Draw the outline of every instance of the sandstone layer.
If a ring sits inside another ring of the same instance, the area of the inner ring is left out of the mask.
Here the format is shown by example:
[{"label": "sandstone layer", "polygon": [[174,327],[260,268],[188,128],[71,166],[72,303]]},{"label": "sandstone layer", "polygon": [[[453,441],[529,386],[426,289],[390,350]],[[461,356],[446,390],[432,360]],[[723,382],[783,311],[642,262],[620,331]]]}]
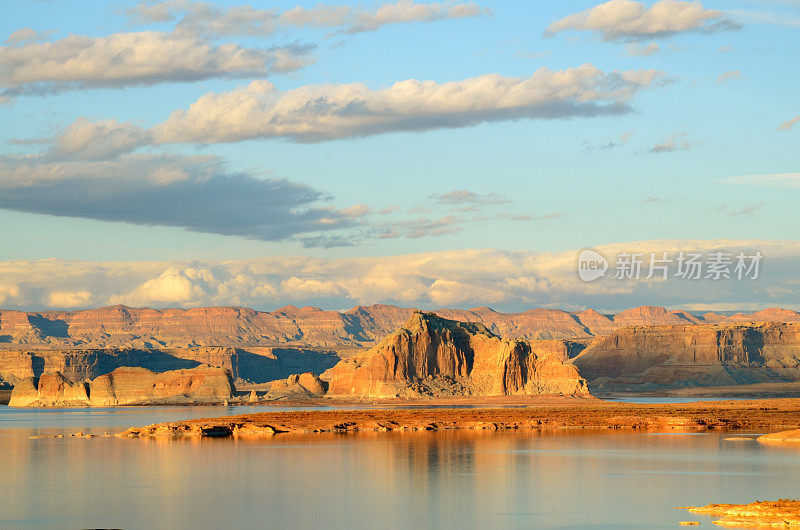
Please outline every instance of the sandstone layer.
[{"label": "sandstone layer", "polygon": [[403,397],[417,395],[519,395],[555,394],[588,395],[586,384],[573,367],[564,363],[562,352],[552,356],[550,347],[544,347],[537,352],[528,341],[499,338],[481,324],[460,322],[442,318],[430,313],[414,312],[404,326],[390,334],[373,347],[350,359],[344,360],[323,374],[322,379],[328,381],[328,395],[378,397]]},{"label": "sandstone layer", "polygon": [[205,403],[218,403],[232,397],[234,388],[229,371],[214,367],[202,366],[195,368],[169,371],[158,373],[140,367],[123,367],[91,380],[72,382],[59,372],[42,374],[38,379],[28,378],[21,380],[12,391],[9,406],[19,407],[40,406],[48,407],[81,406],[98,406],[103,407],[125,405]]},{"label": "sandstone layer", "polygon": [[[30,346],[155,349],[209,346],[230,346],[239,347],[291,345],[337,348],[368,345],[390,333],[408,319],[413,310],[389,305],[360,306],[344,312],[326,311],[318,308],[289,306],[269,312],[240,307],[215,307],[184,309],[156,309],[115,306],[89,310],[28,312],[0,310],[0,343]],[[501,313],[484,306],[468,310],[442,309],[434,312],[441,317],[458,321],[481,323],[494,333],[506,337],[532,340],[588,338],[607,334],[618,328],[636,325],[685,325],[722,322],[800,322],[800,313],[788,310],[770,309],[750,314],[738,314],[728,317],[712,313],[701,316],[678,310],[670,311],[661,307],[643,306],[608,315],[590,309],[578,312],[569,312],[557,309],[534,309],[517,313]]]},{"label": "sandstone layer", "polygon": [[631,385],[670,386],[684,386],[701,385],[711,386],[800,381],[800,323],[763,323],[759,324],[725,324],[681,326],[635,326],[615,331],[606,337],[597,339],[571,361],[592,385],[610,387]]}]

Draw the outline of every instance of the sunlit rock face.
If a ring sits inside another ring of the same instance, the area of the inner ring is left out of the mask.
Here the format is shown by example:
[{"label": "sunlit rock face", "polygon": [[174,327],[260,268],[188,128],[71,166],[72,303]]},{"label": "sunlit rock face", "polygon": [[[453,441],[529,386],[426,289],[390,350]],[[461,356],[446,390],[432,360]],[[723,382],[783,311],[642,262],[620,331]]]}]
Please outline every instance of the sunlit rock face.
[{"label": "sunlit rock face", "polygon": [[727,323],[686,326],[636,326],[618,330],[605,337],[597,339],[572,361],[583,376],[595,385],[653,385],[670,386],[701,385],[727,385],[769,382],[800,381],[800,323],[762,323],[740,324]]},{"label": "sunlit rock face", "polygon": [[13,407],[38,406],[89,406],[89,383],[85,381],[72,382],[67,379],[59,372],[42,374],[37,383],[33,378],[26,378],[14,387],[9,403]]},{"label": "sunlit rock face", "polygon": [[14,388],[8,405],[13,407],[42,406],[50,407],[61,406],[108,406],[154,404],[213,403],[221,402],[232,397],[234,390],[232,379],[229,371],[214,367],[202,366],[195,368],[169,371],[158,373],[139,367],[123,367],[91,380],[72,382],[59,372],[42,374],[37,380],[30,378],[23,379]]},{"label": "sunlit rock face", "polygon": [[460,322],[442,318],[430,313],[414,312],[405,324],[371,348],[353,358],[341,362],[321,376],[329,383],[328,395],[383,397],[422,395],[446,396],[451,395],[588,394],[586,383],[572,366],[565,364],[559,356],[533,351],[529,342],[498,337],[481,324]]}]

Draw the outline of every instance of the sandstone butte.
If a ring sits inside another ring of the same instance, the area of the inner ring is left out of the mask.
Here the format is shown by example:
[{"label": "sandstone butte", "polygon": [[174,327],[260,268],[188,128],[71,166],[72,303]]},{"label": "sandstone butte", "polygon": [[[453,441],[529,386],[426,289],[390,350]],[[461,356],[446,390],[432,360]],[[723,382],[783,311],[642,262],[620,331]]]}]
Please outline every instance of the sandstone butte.
[{"label": "sandstone butte", "polygon": [[47,373],[38,378],[38,385],[31,377],[14,386],[8,406],[22,407],[29,406],[108,406],[154,404],[201,403],[220,402],[233,396],[233,386],[229,372],[219,368],[205,367],[156,373],[143,368],[133,367],[123,367],[91,380],[71,382],[60,373]]},{"label": "sandstone butte", "polygon": [[784,528],[800,528],[800,501],[791,499],[781,499],[777,501],[758,501],[748,504],[711,504],[700,507],[679,507],[691,512],[720,518],[713,521],[716,525],[732,527],[761,528],[777,527]]},{"label": "sandstone butte", "polygon": [[498,337],[481,324],[461,322],[445,319],[430,313],[415,311],[404,325],[386,337],[373,347],[339,363],[321,375],[321,379],[328,382],[327,394],[333,396],[360,396],[376,398],[388,397],[473,395],[477,396],[558,394],[567,395],[588,395],[588,387],[573,366],[565,363],[567,353],[544,346],[539,350],[528,341]]}]

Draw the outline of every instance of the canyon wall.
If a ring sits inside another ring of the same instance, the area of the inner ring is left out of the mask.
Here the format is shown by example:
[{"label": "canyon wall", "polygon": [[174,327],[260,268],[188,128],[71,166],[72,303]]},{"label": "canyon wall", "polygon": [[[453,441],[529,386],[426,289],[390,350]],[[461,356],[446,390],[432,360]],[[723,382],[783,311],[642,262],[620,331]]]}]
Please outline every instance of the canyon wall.
[{"label": "canyon wall", "polygon": [[683,326],[636,326],[614,331],[608,336],[597,339],[572,360],[582,375],[594,386],[652,385],[657,386],[712,385],[710,386],[776,382],[800,381],[800,323],[769,322],[750,324],[714,324]]},{"label": "canyon wall", "polygon": [[45,373],[59,372],[70,381],[92,379],[121,367],[141,367],[156,372],[197,367],[204,364],[229,370],[235,379],[255,383],[262,383],[287,377],[292,374],[307,371],[311,371],[318,374],[335,365],[340,357],[333,352],[291,347],[256,347],[250,348],[218,347],[196,347],[190,348],[155,349],[110,349],[58,348],[0,349],[0,379],[13,385],[25,378],[37,378]]},{"label": "canyon wall", "polygon": [[[216,307],[185,309],[154,309],[119,306],[77,311],[48,311],[31,313],[9,310],[0,310],[0,343],[27,346],[101,348],[123,348],[152,350],[176,348],[300,346],[320,348],[365,347],[392,332],[409,318],[414,310],[388,305],[359,306],[345,312],[327,311],[311,307],[299,308],[288,306],[269,313],[241,307]],[[578,339],[606,335],[616,329],[634,325],[687,325],[722,322],[760,321],[800,322],[800,314],[794,311],[773,309],[751,314],[739,314],[727,317],[711,313],[701,316],[682,311],[669,311],[660,307],[643,306],[608,315],[592,310],[569,312],[556,309],[535,309],[518,313],[501,313],[486,307],[463,310],[445,309],[434,311],[439,316],[452,320],[484,324],[491,332],[504,337],[530,340],[547,339]]]}]

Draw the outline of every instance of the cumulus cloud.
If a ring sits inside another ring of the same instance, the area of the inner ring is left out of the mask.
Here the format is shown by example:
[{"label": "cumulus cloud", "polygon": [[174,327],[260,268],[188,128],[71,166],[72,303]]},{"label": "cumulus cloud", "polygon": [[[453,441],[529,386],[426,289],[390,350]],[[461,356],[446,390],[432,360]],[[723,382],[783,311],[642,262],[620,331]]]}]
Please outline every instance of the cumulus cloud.
[{"label": "cumulus cloud", "polygon": [[[314,305],[337,309],[359,304],[386,303],[434,309],[443,306],[469,307],[488,305],[500,310],[525,310],[535,307],[586,308],[613,311],[644,304],[690,308],[701,312],[705,308],[734,309],[750,303],[754,309],[774,306],[797,307],[800,282],[793,282],[800,259],[800,241],[721,240],[660,240],[609,244],[594,248],[611,262],[606,277],[590,282],[582,282],[576,273],[579,250],[552,253],[470,249],[381,257],[325,259],[299,256],[276,256],[245,260],[171,262],[99,262],[48,260],[16,260],[0,262],[0,303],[6,308],[39,309],[99,306],[120,303],[137,306],[184,307],[207,305],[241,305],[270,310],[287,304]],[[673,259],[678,252],[697,252],[705,258],[716,252],[752,255],[759,251],[763,256],[758,280],[684,280],[675,278],[646,280],[618,280],[613,277],[619,252],[642,253],[646,264],[650,252],[661,258],[664,251]]]},{"label": "cumulus cloud", "polygon": [[800,115],[791,119],[780,124],[775,130],[778,131],[789,131],[796,123],[800,122]]},{"label": "cumulus cloud", "polygon": [[560,32],[571,30],[597,32],[606,41],[628,40],[632,41],[666,37],[681,33],[694,32],[712,32],[739,28],[740,26],[720,11],[707,9],[698,1],[660,0],[647,7],[644,3],[630,0],[611,0],[579,13],[573,14],[551,24],[545,32],[545,36],[552,36]]},{"label": "cumulus cloud", "polygon": [[185,110],[178,110],[153,130],[154,141],[161,143],[202,143],[233,142],[256,138],[282,137],[302,142],[312,142],[393,132],[463,127],[480,123],[524,119],[549,119],[622,114],[630,111],[629,100],[638,92],[664,81],[663,73],[655,70],[639,70],[606,73],[588,64],[559,71],[541,68],[528,78],[505,77],[494,73],[464,80],[440,83],[410,79],[398,82],[384,89],[372,89],[363,84],[312,85],[281,92],[270,81],[255,81],[244,87],[221,93],[206,93]]},{"label": "cumulus cloud", "polygon": [[419,3],[412,0],[398,0],[393,3],[383,3],[371,9],[361,9],[343,5],[321,4],[308,8],[297,6],[282,12],[272,9],[260,9],[249,6],[238,6],[222,8],[209,3],[183,0],[166,0],[151,2],[141,2],[129,10],[132,22],[142,24],[176,22],[176,31],[193,35],[202,35],[215,37],[236,35],[259,36],[270,35],[281,29],[296,27],[303,27],[337,29],[345,33],[357,33],[376,30],[383,26],[395,24],[432,22],[440,20],[473,17],[490,14],[490,10],[477,6],[474,2],[458,3]]},{"label": "cumulus cloud", "polygon": [[80,158],[90,160],[99,160],[111,158],[129,152],[150,141],[148,132],[135,124],[108,120],[92,121],[84,117],[76,120],[57,136],[49,154],[52,158]]},{"label": "cumulus cloud", "polygon": [[175,226],[198,232],[240,236],[262,240],[282,240],[317,232],[324,233],[352,226],[357,217],[365,213],[361,205],[340,211],[319,204],[328,196],[317,190],[285,180],[266,179],[228,170],[222,160],[214,156],[131,153],[107,159],[52,160],[46,156],[0,156],[0,208],[34,213],[151,225]]},{"label": "cumulus cloud", "polygon": [[168,82],[183,82],[222,77],[231,78],[264,76],[274,71],[282,72],[303,67],[311,60],[308,47],[295,46],[267,49],[246,48],[234,43],[211,44],[194,36],[153,31],[118,33],[100,37],[72,35],[52,42],[25,43],[0,47],[0,89],[5,98],[26,94],[46,94],[74,88],[120,87]]}]

